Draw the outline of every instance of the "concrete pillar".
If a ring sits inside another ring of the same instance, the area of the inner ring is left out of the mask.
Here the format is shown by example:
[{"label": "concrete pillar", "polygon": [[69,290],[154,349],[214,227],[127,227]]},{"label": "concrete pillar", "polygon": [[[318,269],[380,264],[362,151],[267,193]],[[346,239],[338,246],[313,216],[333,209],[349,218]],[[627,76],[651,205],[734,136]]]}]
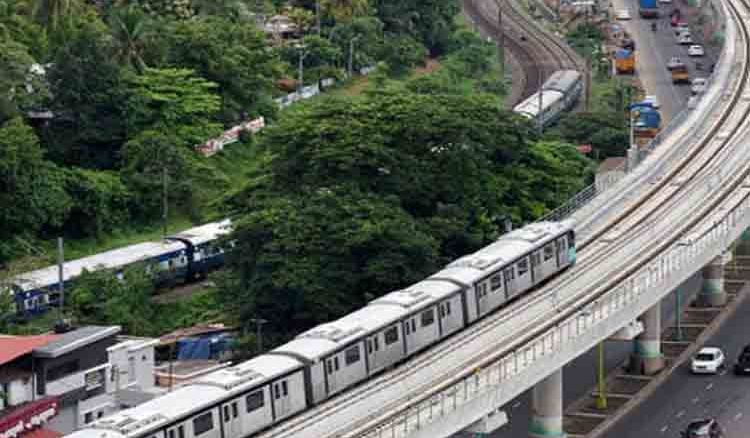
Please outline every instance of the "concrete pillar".
[{"label": "concrete pillar", "polygon": [[746,229],[740,236],[739,240],[737,243],[735,250],[735,255],[743,255],[745,256],[750,255],[750,229]]},{"label": "concrete pillar", "polygon": [[533,388],[532,407],[532,416],[529,434],[529,438],[546,438],[555,437],[557,438],[566,437],[563,427],[563,409],[562,386],[562,368],[555,372],[540,382]]},{"label": "concrete pillar", "polygon": [[631,373],[638,374],[651,375],[656,373],[664,367],[664,359],[661,353],[661,314],[660,303],[657,303],[645,312],[640,319],[644,327],[643,332],[634,339],[634,351],[631,357],[630,363]]},{"label": "concrete pillar", "polygon": [[727,297],[724,285],[724,267],[726,263],[731,260],[731,252],[727,252],[715,258],[707,265],[702,269],[703,285],[698,302],[702,305],[708,307],[715,307],[722,306],[727,302]]}]

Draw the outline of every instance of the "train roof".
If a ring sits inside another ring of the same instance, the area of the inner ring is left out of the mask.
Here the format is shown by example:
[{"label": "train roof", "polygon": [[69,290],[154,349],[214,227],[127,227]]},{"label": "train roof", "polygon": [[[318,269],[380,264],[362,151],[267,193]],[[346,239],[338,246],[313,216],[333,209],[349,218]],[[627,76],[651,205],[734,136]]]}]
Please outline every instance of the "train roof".
[{"label": "train roof", "polygon": [[221,221],[209,223],[183,231],[174,235],[168,237],[171,239],[183,239],[188,241],[194,245],[199,245],[216,239],[231,232],[231,220],[226,219]]},{"label": "train roof", "polygon": [[273,355],[262,355],[236,365],[213,372],[196,380],[192,384],[218,387],[231,392],[241,392],[264,384],[276,378],[302,368],[303,364],[298,360],[287,356]]},{"label": "train roof", "polygon": [[457,284],[447,281],[428,278],[424,280],[414,284],[405,289],[393,292],[379,298],[371,302],[372,305],[387,304],[391,304],[401,306],[410,313],[423,308],[461,291],[462,287]]},{"label": "train roof", "polygon": [[88,428],[73,433],[69,438],[124,438],[147,434],[174,421],[201,411],[213,404],[226,394],[225,390],[218,387],[206,385],[187,385],[143,403],[133,408],[124,410],[90,424]]},{"label": "train roof", "polygon": [[473,253],[462,257],[449,264],[446,268],[433,275],[433,279],[439,278],[452,280],[469,285],[487,275],[486,271],[498,269],[540,246],[567,232],[572,230],[572,222],[538,222],[510,232],[502,236],[491,244]]},{"label": "train roof", "polygon": [[406,315],[407,311],[403,307],[389,304],[371,304],[333,322],[322,324],[298,336],[293,340],[272,351],[276,353],[287,354],[309,361],[314,361],[320,358],[338,350],[351,342],[389,325]]},{"label": "train roof", "polygon": [[565,93],[574,88],[580,81],[582,76],[581,73],[575,70],[558,70],[553,73],[545,82],[542,87],[543,90],[556,90]]},{"label": "train roof", "polygon": [[547,108],[563,99],[563,93],[555,90],[542,90],[542,91],[535,93],[514,107],[513,111],[530,118],[535,118],[539,112],[539,95],[541,92],[542,98],[542,108]]},{"label": "train roof", "polygon": [[[185,249],[185,245],[181,242],[175,241],[158,241],[156,242],[145,242],[116,249],[90,256],[66,262],[63,271],[63,280],[67,281],[71,278],[81,275],[84,270],[92,271],[102,269],[111,269],[126,266],[141,261],[158,257]],[[13,283],[24,291],[47,287],[58,283],[58,268],[56,264],[45,268],[18,275],[14,278]]]}]

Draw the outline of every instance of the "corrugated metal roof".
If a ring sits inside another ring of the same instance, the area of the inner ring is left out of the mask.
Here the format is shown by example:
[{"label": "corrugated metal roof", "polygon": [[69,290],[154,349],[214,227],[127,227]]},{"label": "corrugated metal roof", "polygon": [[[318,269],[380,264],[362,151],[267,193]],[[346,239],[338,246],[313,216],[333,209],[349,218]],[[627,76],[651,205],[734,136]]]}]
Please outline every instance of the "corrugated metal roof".
[{"label": "corrugated metal roof", "polygon": [[53,358],[62,355],[110,336],[114,336],[121,331],[121,326],[86,326],[60,335],[54,340],[45,345],[33,349],[34,357]]},{"label": "corrugated metal roof", "polygon": [[29,336],[14,336],[0,337],[0,365],[8,363],[21,356],[31,353],[34,349],[48,344],[58,339],[61,335],[53,334],[45,334],[47,335]]}]

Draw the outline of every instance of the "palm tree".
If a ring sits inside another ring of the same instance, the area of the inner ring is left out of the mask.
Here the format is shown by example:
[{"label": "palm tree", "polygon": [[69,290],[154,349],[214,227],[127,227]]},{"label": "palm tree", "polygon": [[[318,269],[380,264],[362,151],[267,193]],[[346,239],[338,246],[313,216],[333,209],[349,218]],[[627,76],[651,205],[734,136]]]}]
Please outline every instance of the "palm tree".
[{"label": "palm tree", "polygon": [[150,36],[149,27],[150,22],[148,17],[143,10],[135,4],[115,9],[110,17],[112,33],[114,38],[116,49],[116,54],[121,63],[131,66],[139,73],[143,72],[147,66],[143,58],[143,52],[148,44]]}]

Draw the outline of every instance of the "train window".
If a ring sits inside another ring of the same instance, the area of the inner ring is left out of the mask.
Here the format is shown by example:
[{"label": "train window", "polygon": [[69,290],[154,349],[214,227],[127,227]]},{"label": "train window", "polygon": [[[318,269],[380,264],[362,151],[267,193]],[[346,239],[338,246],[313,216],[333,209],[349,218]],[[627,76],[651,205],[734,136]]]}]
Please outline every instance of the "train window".
[{"label": "train window", "polygon": [[430,309],[421,313],[421,326],[423,327],[431,325],[434,321],[434,314],[433,309]]},{"label": "train window", "polygon": [[539,266],[541,263],[541,258],[540,251],[537,251],[531,255],[532,265],[533,266]]},{"label": "train window", "polygon": [[[278,400],[280,397],[280,389],[278,383],[273,385],[274,391],[274,398]],[[330,365],[330,362],[329,363]]]},{"label": "train window", "polygon": [[326,370],[329,375],[333,373],[333,361],[330,359],[326,361]]},{"label": "train window", "polygon": [[446,315],[450,315],[451,313],[451,305],[450,301],[448,301],[444,303],[445,305],[445,311]]},{"label": "train window", "polygon": [[390,345],[398,341],[399,339],[398,330],[396,326],[394,326],[386,330],[384,336],[386,345]]},{"label": "train window", "polygon": [[517,265],[518,267],[518,275],[521,276],[525,275],[528,271],[528,259],[524,258],[519,261]]},{"label": "train window", "polygon": [[374,338],[374,348],[377,352],[379,349],[379,337],[376,335]]},{"label": "train window", "polygon": [[[337,355],[335,358],[334,356],[334,367],[337,372],[339,369],[339,360]],[[286,382],[284,382],[284,385],[286,385]]]},{"label": "train window", "polygon": [[250,394],[246,397],[246,411],[249,413],[263,407],[264,405],[264,395],[262,389],[261,391],[257,391]]},{"label": "train window", "polygon": [[405,331],[406,335],[409,335],[411,332],[411,328],[410,321],[407,320],[405,324]]},{"label": "train window", "polygon": [[544,246],[544,261],[551,260],[554,256],[554,243],[548,243],[548,244]]},{"label": "train window", "polygon": [[224,405],[223,408],[223,414],[224,422],[229,422],[230,420],[230,414],[229,407],[228,405]]},{"label": "train window", "polygon": [[182,425],[178,426],[178,438],[185,438],[184,427],[185,426]]},{"label": "train window", "polygon": [[359,346],[357,345],[355,346],[350,348],[345,351],[345,362],[347,366],[355,363],[359,361],[360,359],[360,353]]},{"label": "train window", "polygon": [[[288,396],[288,388],[287,381],[285,380],[281,382],[282,386],[282,394],[284,397]],[[336,358],[336,368],[338,371],[338,358]]]},{"label": "train window", "polygon": [[193,426],[194,436],[198,436],[203,434],[213,429],[213,417],[211,412],[209,412],[196,417],[193,421]]},{"label": "train window", "polygon": [[371,339],[368,339],[367,342],[368,354],[372,354],[373,350],[373,343]]},{"label": "train window", "polygon": [[175,438],[175,431],[174,429],[170,429],[168,432],[168,438]]},{"label": "train window", "polygon": [[231,406],[232,406],[232,414],[233,418],[237,418],[238,416],[238,404],[237,402],[233,402]]},{"label": "train window", "polygon": [[491,287],[493,291],[498,289],[501,288],[502,283],[502,279],[500,274],[499,273],[491,277]]}]

